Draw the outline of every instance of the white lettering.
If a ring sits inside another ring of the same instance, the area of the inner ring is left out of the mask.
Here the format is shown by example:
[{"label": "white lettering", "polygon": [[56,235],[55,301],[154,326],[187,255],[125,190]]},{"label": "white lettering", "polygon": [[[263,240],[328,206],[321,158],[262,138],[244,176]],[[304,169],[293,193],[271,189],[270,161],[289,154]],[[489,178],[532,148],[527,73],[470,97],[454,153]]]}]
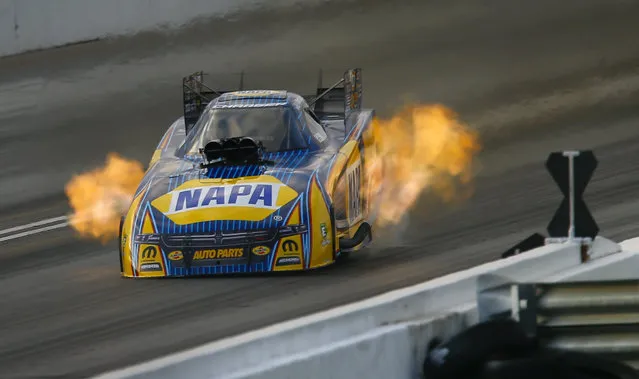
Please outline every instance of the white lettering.
[{"label": "white lettering", "polygon": [[171,200],[169,210],[166,214],[171,214],[205,208],[241,206],[268,209],[278,209],[276,202],[282,184],[264,183],[243,183],[232,185],[219,185],[207,186],[171,191]]},{"label": "white lettering", "polygon": [[349,195],[349,220],[351,225],[358,221],[362,218],[361,199],[360,194],[361,188],[360,184],[361,180],[361,170],[360,161],[356,161],[358,162],[347,170],[348,185]]}]

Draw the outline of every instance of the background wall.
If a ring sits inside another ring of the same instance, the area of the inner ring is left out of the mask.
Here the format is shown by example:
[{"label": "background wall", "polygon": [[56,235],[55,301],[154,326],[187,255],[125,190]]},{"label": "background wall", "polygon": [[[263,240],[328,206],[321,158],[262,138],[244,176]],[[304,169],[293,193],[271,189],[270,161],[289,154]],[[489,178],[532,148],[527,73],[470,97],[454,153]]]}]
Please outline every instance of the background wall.
[{"label": "background wall", "polygon": [[120,36],[148,30],[177,28],[200,18],[223,16],[230,13],[251,8],[267,8],[288,7],[304,3],[325,3],[331,0],[169,0],[0,0],[0,56],[7,56],[32,50],[52,47],[92,40],[109,36]]}]

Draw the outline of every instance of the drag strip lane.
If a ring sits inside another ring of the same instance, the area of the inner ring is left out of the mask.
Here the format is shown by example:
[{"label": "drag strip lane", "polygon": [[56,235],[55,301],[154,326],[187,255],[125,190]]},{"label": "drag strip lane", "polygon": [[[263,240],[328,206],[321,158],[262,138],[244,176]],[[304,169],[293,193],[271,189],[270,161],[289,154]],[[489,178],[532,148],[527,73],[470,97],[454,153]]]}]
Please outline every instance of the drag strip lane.
[{"label": "drag strip lane", "polygon": [[[352,301],[494,259],[511,244],[533,232],[543,230],[560,201],[559,192],[539,161],[501,172],[501,180],[487,177],[480,179],[473,203],[457,210],[444,212],[413,227],[421,232],[421,238],[398,242],[379,240],[384,248],[371,250],[342,265],[304,274],[183,280],[130,280],[117,278],[117,248],[115,243],[104,246],[74,241],[71,231],[54,231],[54,237],[68,241],[67,245],[52,249],[59,257],[63,248],[70,249],[73,258],[50,265],[43,259],[37,270],[17,270],[0,275],[0,298],[10,311],[0,317],[4,338],[0,345],[0,362],[4,369],[36,375],[73,373],[81,376],[135,362],[254,328]],[[585,197],[606,236],[625,238],[639,233],[639,225],[628,224],[639,207],[639,198],[633,195],[639,188],[638,168],[634,163],[639,157],[639,134],[633,139],[598,145],[596,133],[590,146],[598,148],[601,165]],[[48,240],[41,240],[32,250],[47,251]],[[40,362],[36,368],[27,363],[33,361]],[[417,232],[410,230],[404,231],[409,235]]]}]

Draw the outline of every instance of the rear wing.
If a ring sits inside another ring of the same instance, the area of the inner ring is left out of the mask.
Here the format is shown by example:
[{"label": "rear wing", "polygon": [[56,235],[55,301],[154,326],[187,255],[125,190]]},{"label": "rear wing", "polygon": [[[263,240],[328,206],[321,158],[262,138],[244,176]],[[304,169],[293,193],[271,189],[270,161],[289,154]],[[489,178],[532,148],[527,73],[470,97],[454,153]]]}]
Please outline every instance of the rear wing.
[{"label": "rear wing", "polygon": [[205,108],[211,101],[225,93],[243,89],[244,73],[241,72],[239,88],[232,90],[215,90],[209,87],[204,84],[204,73],[200,71],[183,78],[182,82],[183,86],[183,105],[185,129],[187,135],[195,124],[196,124]]},{"label": "rear wing", "polygon": [[347,119],[353,112],[361,110],[362,106],[362,89],[361,68],[348,69],[344,74],[343,78],[338,81],[329,87],[324,87],[322,81],[322,71],[320,70],[318,86],[315,96],[306,96],[307,99],[315,114],[321,118],[342,118]]},{"label": "rear wing", "polygon": [[[329,87],[324,87],[322,81],[322,72],[320,70],[319,81],[315,95],[304,96],[315,114],[321,118],[331,118],[346,119],[354,112],[362,109],[362,92],[361,69],[356,68],[347,70],[341,79]],[[182,82],[183,88],[183,104],[185,131],[187,135],[199,119],[206,106],[213,100],[225,93],[244,89],[244,73],[240,73],[240,83],[238,89],[226,90],[216,90],[204,85],[204,73],[200,71],[183,78]]]}]

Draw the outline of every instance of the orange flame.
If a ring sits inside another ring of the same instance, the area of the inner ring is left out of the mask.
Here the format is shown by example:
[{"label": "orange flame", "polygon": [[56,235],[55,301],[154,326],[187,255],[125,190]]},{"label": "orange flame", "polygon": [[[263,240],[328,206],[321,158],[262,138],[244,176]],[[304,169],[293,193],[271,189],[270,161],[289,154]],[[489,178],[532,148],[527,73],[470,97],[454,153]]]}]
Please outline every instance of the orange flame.
[{"label": "orange flame", "polygon": [[74,212],[70,215],[69,223],[81,236],[99,239],[104,243],[113,238],[117,237],[119,230],[119,219],[127,210],[131,202],[136,189],[144,174],[143,166],[138,162],[125,159],[114,153],[110,153],[107,157],[105,166],[83,174],[75,176],[65,187],[65,191]]},{"label": "orange flame", "polygon": [[407,212],[417,201],[422,193],[430,192],[447,202],[462,198],[464,194],[458,189],[469,188],[472,178],[472,165],[474,156],[480,149],[478,134],[460,121],[454,112],[442,105],[408,105],[389,119],[374,119],[372,125],[373,140],[376,149],[368,149],[376,152],[367,157],[373,168],[383,167],[384,176],[372,175],[371,187],[380,189],[378,195],[381,201],[374,206],[379,209],[376,222],[381,226],[399,223]]}]

